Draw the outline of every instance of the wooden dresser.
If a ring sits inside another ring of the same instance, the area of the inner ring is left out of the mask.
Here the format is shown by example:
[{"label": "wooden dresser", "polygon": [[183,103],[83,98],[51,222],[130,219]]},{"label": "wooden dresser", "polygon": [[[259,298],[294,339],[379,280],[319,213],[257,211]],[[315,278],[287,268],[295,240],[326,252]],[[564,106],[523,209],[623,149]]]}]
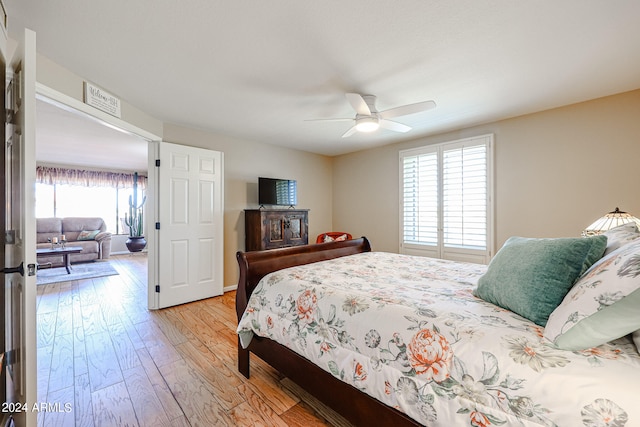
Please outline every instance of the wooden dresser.
[{"label": "wooden dresser", "polygon": [[254,209],[245,211],[245,251],[251,251],[280,248],[284,247],[304,245],[308,244],[308,209]]}]

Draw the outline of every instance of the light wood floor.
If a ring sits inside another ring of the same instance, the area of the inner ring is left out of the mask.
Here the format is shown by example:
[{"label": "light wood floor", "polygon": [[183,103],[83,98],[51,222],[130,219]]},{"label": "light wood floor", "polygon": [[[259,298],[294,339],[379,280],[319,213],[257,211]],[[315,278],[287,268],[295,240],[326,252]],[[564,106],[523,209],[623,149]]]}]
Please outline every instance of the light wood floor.
[{"label": "light wood floor", "polygon": [[[197,426],[254,425],[277,426],[346,425],[345,421],[310,397],[272,368],[252,357],[252,375],[250,380],[245,379],[236,369],[236,318],[234,306],[235,291],[214,298],[167,309],[154,311],[147,310],[146,257],[142,254],[113,256],[110,261],[121,274],[113,276],[38,286],[37,319],[38,402],[45,402],[54,410],[57,404],[60,411],[39,412],[38,426]],[[71,410],[65,413],[65,403]]]}]

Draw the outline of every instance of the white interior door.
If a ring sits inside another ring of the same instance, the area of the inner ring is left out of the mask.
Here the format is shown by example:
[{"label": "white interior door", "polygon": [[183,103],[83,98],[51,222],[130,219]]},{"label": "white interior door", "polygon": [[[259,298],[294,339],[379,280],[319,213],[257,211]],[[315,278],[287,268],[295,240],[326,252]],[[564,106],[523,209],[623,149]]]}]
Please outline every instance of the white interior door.
[{"label": "white interior door", "polygon": [[5,134],[5,219],[4,228],[8,231],[5,249],[5,268],[23,266],[24,272],[5,273],[5,344],[7,352],[7,401],[26,405],[26,410],[13,414],[17,426],[36,425],[36,414],[31,408],[37,401],[36,360],[36,269],[35,196],[34,191],[35,173],[36,39],[34,32],[25,29],[24,36],[7,68],[5,92],[7,108]]},{"label": "white interior door", "polygon": [[156,169],[157,179],[155,194],[156,215],[159,229],[156,230],[154,247],[157,261],[156,293],[158,309],[223,294],[223,153],[215,151],[163,142],[157,142],[156,152],[158,153],[159,165]]}]

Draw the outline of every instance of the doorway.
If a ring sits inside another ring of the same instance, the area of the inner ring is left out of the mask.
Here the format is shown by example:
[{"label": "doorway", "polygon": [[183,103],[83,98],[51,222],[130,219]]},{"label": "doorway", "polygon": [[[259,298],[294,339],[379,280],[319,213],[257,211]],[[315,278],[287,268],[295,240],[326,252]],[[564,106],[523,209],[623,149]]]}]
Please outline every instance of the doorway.
[{"label": "doorway", "polygon": [[[39,84],[37,90],[36,151],[36,164],[78,170],[103,171],[147,174],[149,162],[148,157],[150,141],[161,140],[158,136],[149,133],[135,126],[97,110],[75,99]],[[113,216],[104,219],[112,230],[112,254],[128,253],[125,243],[128,237],[120,218],[116,217],[115,210]],[[118,212],[121,218],[125,212]]]}]

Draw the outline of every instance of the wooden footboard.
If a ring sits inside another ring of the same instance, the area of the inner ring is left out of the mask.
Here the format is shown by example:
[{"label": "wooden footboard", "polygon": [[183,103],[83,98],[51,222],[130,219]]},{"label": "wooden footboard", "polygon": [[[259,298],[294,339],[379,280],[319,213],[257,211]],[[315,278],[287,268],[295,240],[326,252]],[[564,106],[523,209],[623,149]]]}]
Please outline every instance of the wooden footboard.
[{"label": "wooden footboard", "polygon": [[[250,372],[249,359],[252,352],[320,400],[335,410],[356,425],[392,425],[397,426],[410,425],[414,426],[419,425],[412,419],[338,379],[293,351],[269,339],[254,337],[247,349],[243,349],[238,340],[238,370],[249,379]],[[264,251],[248,252],[238,252],[236,256],[240,270],[240,274],[236,298],[236,308],[238,320],[242,317],[250,296],[262,277],[271,272],[298,265],[307,264],[359,253],[371,251],[370,242],[363,237],[358,239]]]}]

